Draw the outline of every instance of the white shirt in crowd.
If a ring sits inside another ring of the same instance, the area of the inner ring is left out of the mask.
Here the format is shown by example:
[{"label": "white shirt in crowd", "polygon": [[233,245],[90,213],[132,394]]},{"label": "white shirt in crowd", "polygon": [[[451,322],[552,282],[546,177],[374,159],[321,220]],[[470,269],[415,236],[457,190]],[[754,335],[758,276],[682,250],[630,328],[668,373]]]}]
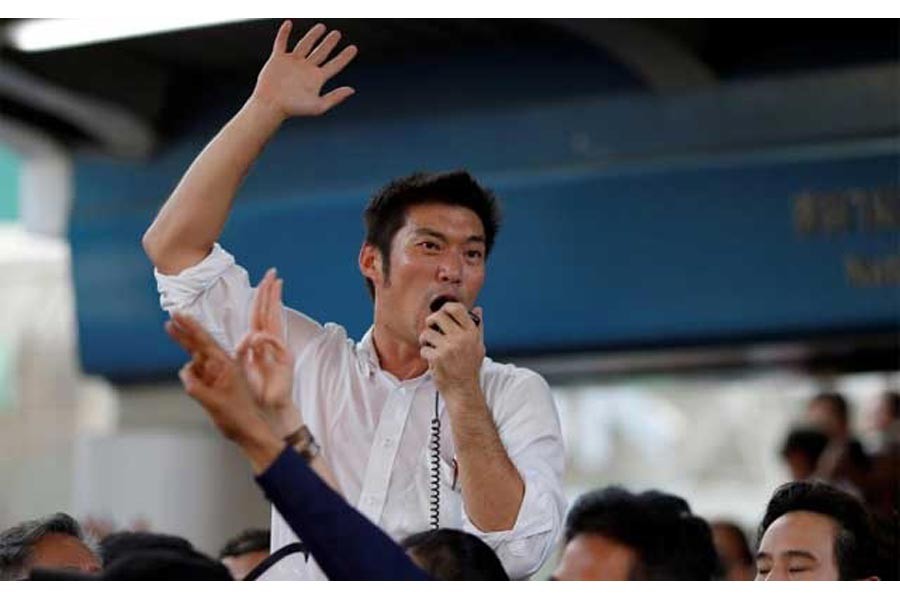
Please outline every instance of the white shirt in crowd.
[{"label": "white shirt in crowd", "polygon": [[[348,502],[397,540],[429,528],[429,440],[437,390],[429,373],[403,382],[380,368],[370,329],[359,343],[353,343],[341,326],[331,323],[323,326],[302,313],[286,308],[287,342],[295,357],[294,402],[300,407],[304,421],[322,447],[324,456]],[[525,483],[525,495],[513,529],[501,532],[482,532],[467,518],[455,469],[455,453],[449,420],[441,400],[437,401],[441,422],[441,455],[440,526],[464,530],[478,536],[494,549],[512,579],[524,578],[537,571],[553,550],[561,529],[566,506],[561,480],[564,467],[564,451],[558,415],[547,383],[533,371],[484,359],[480,375],[482,388],[504,446]],[[171,277],[155,272],[163,310],[185,312],[198,319],[225,349],[232,351],[248,329],[253,293],[246,270],[235,264],[233,256],[216,244],[207,259]],[[267,574],[267,578],[302,579],[324,578],[311,557],[307,563],[301,553],[284,558]],[[272,551],[298,540],[274,508],[272,518]]]}]

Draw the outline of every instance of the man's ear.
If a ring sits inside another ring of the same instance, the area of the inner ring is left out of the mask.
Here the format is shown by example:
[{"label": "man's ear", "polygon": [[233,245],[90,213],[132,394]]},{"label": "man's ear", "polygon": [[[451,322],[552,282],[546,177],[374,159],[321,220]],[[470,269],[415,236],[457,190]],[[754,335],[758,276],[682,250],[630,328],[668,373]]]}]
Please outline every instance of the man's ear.
[{"label": "man's ear", "polygon": [[383,283],[382,257],[380,252],[373,244],[364,243],[361,248],[359,253],[358,262],[360,270],[363,276],[371,280],[377,286]]}]

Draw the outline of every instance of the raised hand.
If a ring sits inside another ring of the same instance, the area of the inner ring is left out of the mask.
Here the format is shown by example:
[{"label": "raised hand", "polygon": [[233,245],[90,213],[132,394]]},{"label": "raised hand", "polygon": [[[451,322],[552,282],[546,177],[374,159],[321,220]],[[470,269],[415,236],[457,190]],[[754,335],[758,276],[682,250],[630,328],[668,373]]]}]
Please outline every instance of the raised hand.
[{"label": "raised hand", "polygon": [[329,61],[328,57],[340,41],[341,34],[333,29],[319,42],[326,30],[324,25],[318,24],[311,28],[292,50],[288,50],[287,44],[292,25],[291,21],[285,21],[278,30],[271,54],[259,75],[253,97],[277,110],[282,118],[294,116],[311,116],[323,114],[353,94],[354,90],[349,87],[340,87],[320,96],[323,85],[347,66],[357,54],[357,46],[349,45]]},{"label": "raised hand", "polygon": [[249,432],[261,424],[267,428],[264,417],[254,401],[252,393],[240,365],[225,352],[202,326],[189,316],[175,313],[165,326],[167,333],[191,355],[191,360],[179,371],[179,376],[188,394],[198,400],[221,432],[228,438],[238,442],[250,436]]},{"label": "raised hand", "polygon": [[283,280],[276,278],[275,269],[270,269],[259,284],[252,306],[249,332],[236,347],[236,357],[242,366],[258,406],[276,432],[282,436],[289,434],[302,424],[299,411],[292,402],[292,393],[294,357],[287,347],[284,337],[284,321],[282,301]]}]

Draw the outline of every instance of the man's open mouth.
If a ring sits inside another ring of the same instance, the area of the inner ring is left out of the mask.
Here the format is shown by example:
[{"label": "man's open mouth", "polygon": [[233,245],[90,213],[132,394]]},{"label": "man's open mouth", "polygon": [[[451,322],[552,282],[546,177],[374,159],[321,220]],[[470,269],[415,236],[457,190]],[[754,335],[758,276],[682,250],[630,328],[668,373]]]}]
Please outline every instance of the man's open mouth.
[{"label": "man's open mouth", "polygon": [[459,300],[457,298],[451,295],[442,295],[437,297],[430,303],[429,307],[431,312],[436,312],[442,308],[445,303],[450,302],[456,302]]}]

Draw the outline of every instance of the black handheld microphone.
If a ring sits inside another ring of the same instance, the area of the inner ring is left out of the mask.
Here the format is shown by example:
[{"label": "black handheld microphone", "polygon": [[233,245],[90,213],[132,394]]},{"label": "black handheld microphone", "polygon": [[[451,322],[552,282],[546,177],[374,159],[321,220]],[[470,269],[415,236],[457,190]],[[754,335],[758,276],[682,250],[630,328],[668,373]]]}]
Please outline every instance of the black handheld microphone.
[{"label": "black handheld microphone", "polygon": [[[430,480],[429,485],[429,523],[432,530],[440,528],[440,484],[441,478],[440,467],[441,463],[440,452],[441,443],[440,439],[441,431],[441,424],[439,416],[439,392],[435,391],[434,415],[431,422],[431,433],[429,443]],[[429,307],[432,313],[436,312],[451,299],[444,295],[433,300]],[[469,315],[476,326],[480,325],[481,319],[473,311],[468,311]],[[437,332],[444,333],[435,323],[429,327]]]},{"label": "black handheld microphone", "polygon": [[[432,313],[436,312],[451,299],[445,296],[441,296],[432,301],[429,307]],[[468,313],[470,317],[476,326],[479,326],[481,321],[477,314],[470,310]],[[436,324],[432,324],[430,327],[434,330],[443,333]]]}]

